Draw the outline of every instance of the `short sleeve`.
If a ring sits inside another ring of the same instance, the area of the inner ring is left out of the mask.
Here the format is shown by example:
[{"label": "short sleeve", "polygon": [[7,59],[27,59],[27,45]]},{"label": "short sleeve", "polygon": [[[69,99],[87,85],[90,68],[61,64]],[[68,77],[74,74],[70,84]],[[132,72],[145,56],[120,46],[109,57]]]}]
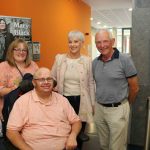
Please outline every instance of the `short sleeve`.
[{"label": "short sleeve", "polygon": [[68,116],[68,122],[69,120],[70,124],[74,124],[72,123],[76,122],[80,120],[79,117],[75,112],[73,108],[66,98],[65,97],[63,101],[65,101],[63,103],[64,109],[66,112],[67,118]]},{"label": "short sleeve", "polygon": [[121,61],[125,74],[126,78],[131,78],[129,77],[136,76],[137,75],[137,71],[132,59],[129,55],[123,55],[121,59]]},{"label": "short sleeve", "polygon": [[27,116],[25,112],[26,112],[25,110],[26,106],[22,103],[20,103],[20,100],[22,100],[20,97],[15,103],[12,110],[11,109],[11,113],[10,113],[7,125],[7,129],[21,131],[22,127],[25,125],[27,118]]}]

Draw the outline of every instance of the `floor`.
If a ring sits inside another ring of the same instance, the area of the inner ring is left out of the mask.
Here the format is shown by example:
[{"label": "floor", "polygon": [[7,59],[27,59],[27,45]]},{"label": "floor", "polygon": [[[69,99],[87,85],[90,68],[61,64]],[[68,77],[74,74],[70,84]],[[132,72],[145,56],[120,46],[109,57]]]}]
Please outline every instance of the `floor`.
[{"label": "floor", "polygon": [[96,129],[94,124],[90,124],[90,125],[86,127],[86,131],[85,132],[89,135],[90,139],[89,141],[85,142],[84,142],[82,150],[100,150],[99,142],[98,141],[98,137],[96,133]]},{"label": "floor", "polygon": [[[84,142],[82,150],[100,150],[99,142],[98,141],[98,137],[96,133],[96,129],[94,124],[90,124],[90,125],[86,127],[86,131],[85,132],[89,135],[90,139],[89,141],[85,142]],[[144,148],[139,146],[132,145],[128,145],[128,150],[144,150]]]}]

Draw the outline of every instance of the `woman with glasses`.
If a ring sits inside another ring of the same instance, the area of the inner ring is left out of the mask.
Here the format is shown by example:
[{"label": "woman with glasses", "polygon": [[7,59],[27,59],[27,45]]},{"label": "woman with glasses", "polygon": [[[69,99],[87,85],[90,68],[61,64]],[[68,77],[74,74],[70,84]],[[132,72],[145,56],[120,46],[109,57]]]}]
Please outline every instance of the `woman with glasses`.
[{"label": "woman with glasses", "polygon": [[[0,96],[2,100],[3,96],[7,94],[18,87],[21,81],[24,74],[29,73],[34,74],[35,72],[38,68],[37,64],[30,59],[28,47],[27,43],[22,39],[15,39],[10,45],[7,52],[6,61],[0,63],[0,72],[1,70],[0,77]],[[0,119],[3,119],[2,116],[1,112],[2,108],[2,102],[1,100],[0,107]]]},{"label": "woman with glasses", "polygon": [[9,44],[14,40],[14,37],[12,33],[8,32],[8,30],[6,22],[2,17],[0,20],[0,61],[4,61],[6,59],[6,55]]},{"label": "woman with glasses", "polygon": [[[73,107],[75,111],[80,117],[82,121],[82,128],[80,133],[79,136],[82,139],[88,139],[88,138],[84,133],[86,122],[92,122],[92,116],[94,105],[95,97],[94,88],[94,84],[91,65],[91,59],[88,57],[83,55],[82,56],[80,52],[84,42],[84,35],[82,32],[78,31],[70,31],[68,35],[68,43],[69,51],[65,54],[59,54],[57,55],[51,72],[53,77],[56,78],[57,82],[57,88],[59,93],[65,96]],[[83,144],[79,142],[79,147],[81,150],[82,145]]]}]

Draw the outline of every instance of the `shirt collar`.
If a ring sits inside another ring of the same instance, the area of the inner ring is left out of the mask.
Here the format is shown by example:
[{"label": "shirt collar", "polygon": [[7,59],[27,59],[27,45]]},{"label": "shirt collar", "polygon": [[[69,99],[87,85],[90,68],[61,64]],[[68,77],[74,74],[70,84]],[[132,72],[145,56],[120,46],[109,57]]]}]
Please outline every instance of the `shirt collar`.
[{"label": "shirt collar", "polygon": [[[119,57],[119,53],[120,53],[118,49],[117,48],[113,48],[114,50],[114,52],[111,58],[111,60],[116,59],[120,58]],[[100,54],[100,57],[99,55],[98,60],[102,60],[102,54]]]},{"label": "shirt collar", "polygon": [[54,95],[54,92],[52,92],[52,96],[51,99],[53,100],[45,104],[40,100],[37,94],[35,89],[33,89],[32,92],[32,97],[35,102],[38,102],[45,105],[52,105],[56,99]]}]

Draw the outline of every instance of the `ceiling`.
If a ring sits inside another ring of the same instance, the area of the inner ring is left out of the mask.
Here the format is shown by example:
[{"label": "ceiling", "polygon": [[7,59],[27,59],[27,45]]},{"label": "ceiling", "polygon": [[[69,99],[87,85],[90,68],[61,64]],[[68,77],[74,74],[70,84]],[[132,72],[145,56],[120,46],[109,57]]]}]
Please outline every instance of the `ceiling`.
[{"label": "ceiling", "polygon": [[[119,28],[124,28],[131,27],[131,17],[132,11],[127,10],[130,8],[132,8],[132,0],[82,0],[86,3],[91,7],[91,18],[92,16],[93,20],[91,20],[91,23],[92,27],[97,28],[95,29],[102,28],[110,28],[114,27]],[[97,24],[97,22],[100,22],[100,24]]]}]

